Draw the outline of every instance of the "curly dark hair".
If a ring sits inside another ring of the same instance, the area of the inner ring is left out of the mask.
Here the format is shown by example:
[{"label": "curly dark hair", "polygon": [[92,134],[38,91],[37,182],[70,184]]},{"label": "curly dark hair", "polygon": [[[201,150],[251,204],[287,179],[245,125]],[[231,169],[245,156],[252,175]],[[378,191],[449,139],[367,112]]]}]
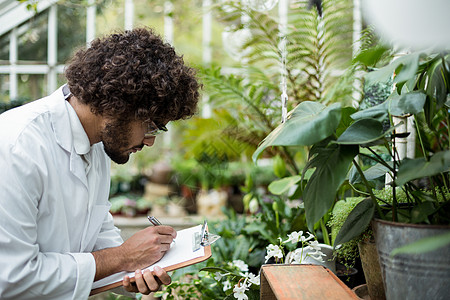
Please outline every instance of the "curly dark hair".
[{"label": "curly dark hair", "polygon": [[77,51],[65,70],[65,74],[71,91],[82,103],[90,105],[93,113],[100,115],[126,120],[132,118],[143,121],[150,119],[157,124],[164,124],[170,121],[188,118],[196,112],[200,85],[197,79],[195,70],[185,65],[182,56],[177,55],[173,47],[161,39],[151,28],[137,28],[132,30],[116,33],[93,41],[89,48]]}]

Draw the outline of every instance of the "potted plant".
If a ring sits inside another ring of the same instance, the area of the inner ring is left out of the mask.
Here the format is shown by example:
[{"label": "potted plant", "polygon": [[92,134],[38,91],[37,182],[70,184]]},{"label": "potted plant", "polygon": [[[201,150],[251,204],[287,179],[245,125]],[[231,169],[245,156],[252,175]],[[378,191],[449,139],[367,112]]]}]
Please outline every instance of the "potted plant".
[{"label": "potted plant", "polygon": [[[366,293],[369,295],[370,299],[385,299],[385,293],[379,264],[379,260],[373,236],[373,232],[369,226],[363,233],[349,241],[346,242],[339,245],[336,250],[336,255],[339,260],[343,262],[346,267],[353,267],[356,263],[358,256],[360,259],[364,274]],[[339,232],[351,211],[353,210],[356,205],[365,199],[364,197],[349,197],[337,201],[333,208],[328,224],[331,229],[332,242],[334,243]]]},{"label": "potted plant", "polygon": [[[392,233],[382,233],[379,224],[388,225],[388,220],[398,227],[400,223],[423,223],[430,229],[434,223],[446,226],[434,228],[434,237],[392,252],[393,249],[421,239],[408,231],[408,241],[403,242],[396,238],[390,242],[392,249],[376,247],[382,253],[381,267],[397,268],[397,276],[391,277],[383,268],[384,282],[388,299],[397,297],[401,293],[402,297],[430,298],[426,293],[439,291],[448,294],[449,268],[441,268],[438,278],[433,278],[433,285],[422,286],[418,283],[423,281],[422,274],[413,279],[411,275],[421,273],[417,268],[412,272],[398,272],[408,267],[399,267],[398,259],[404,257],[411,259],[436,258],[436,254],[446,253],[446,258],[438,264],[449,266],[450,242],[449,229],[450,199],[447,195],[449,178],[450,158],[448,131],[448,109],[446,103],[449,90],[449,57],[446,53],[431,54],[413,53],[399,58],[380,70],[368,73],[365,79],[370,82],[384,82],[393,77],[394,90],[386,101],[374,107],[360,111],[336,103],[328,106],[314,102],[303,102],[290,112],[289,119],[269,134],[254,154],[254,161],[264,149],[270,146],[310,146],[309,158],[300,178],[292,177],[296,183],[306,179],[306,170],[314,170],[307,180],[303,192],[307,223],[310,228],[320,220],[335,203],[337,192],[346,179],[353,186],[358,183],[364,190],[354,188],[354,192],[367,197],[357,205],[350,214],[336,238],[336,243],[342,243],[350,240],[364,231],[375,216],[379,221],[374,223],[377,243]],[[421,157],[413,159],[401,155],[398,139],[407,137],[416,128],[419,144],[416,154]],[[392,203],[375,196],[373,180],[389,172],[391,179],[388,184],[392,189]],[[407,120],[394,124],[395,116],[413,116],[416,126],[405,131],[400,128]],[[407,203],[400,205],[397,199],[397,189],[401,189],[407,194]],[[433,252],[418,255],[419,248]],[[428,260],[425,267],[428,269],[434,264]],[[391,125],[384,129],[384,123],[387,119]],[[393,284],[406,283],[403,289]],[[365,162],[371,161],[376,163],[371,165]]]}]

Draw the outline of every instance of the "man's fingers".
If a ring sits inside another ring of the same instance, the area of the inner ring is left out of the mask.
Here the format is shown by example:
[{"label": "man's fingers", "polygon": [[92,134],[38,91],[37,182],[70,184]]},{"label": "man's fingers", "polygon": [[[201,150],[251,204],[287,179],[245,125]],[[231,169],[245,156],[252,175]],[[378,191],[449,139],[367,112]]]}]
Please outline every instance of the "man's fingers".
[{"label": "man's fingers", "polygon": [[129,292],[138,292],[136,286],[131,283],[129,276],[125,276],[123,280],[123,285],[125,290]]},{"label": "man's fingers", "polygon": [[175,238],[177,234],[175,230],[170,226],[161,225],[159,226],[149,227],[152,228],[157,232],[162,235],[169,235]]},{"label": "man's fingers", "polygon": [[156,266],[152,272],[147,269],[142,273],[140,269],[135,271],[135,283],[131,283],[130,277],[125,276],[123,280],[123,285],[126,291],[131,292],[139,292],[146,295],[151,292],[155,292],[159,290],[161,284],[167,285],[171,283],[171,278],[163,268]]},{"label": "man's fingers", "polygon": [[170,235],[163,235],[159,236],[159,241],[163,244],[171,244],[173,240],[173,237]]},{"label": "man's fingers", "polygon": [[153,271],[155,275],[156,276],[157,276],[159,280],[162,284],[167,285],[171,283],[171,278],[167,273],[165,270],[158,266],[155,266]]},{"label": "man's fingers", "polygon": [[135,276],[136,284],[138,291],[143,294],[149,294],[150,292],[149,288],[144,280],[141,270],[136,270],[135,272]]},{"label": "man's fingers", "polygon": [[149,289],[154,292],[157,291],[158,291],[160,285],[156,280],[151,271],[147,270],[145,270],[143,276],[146,283]]}]

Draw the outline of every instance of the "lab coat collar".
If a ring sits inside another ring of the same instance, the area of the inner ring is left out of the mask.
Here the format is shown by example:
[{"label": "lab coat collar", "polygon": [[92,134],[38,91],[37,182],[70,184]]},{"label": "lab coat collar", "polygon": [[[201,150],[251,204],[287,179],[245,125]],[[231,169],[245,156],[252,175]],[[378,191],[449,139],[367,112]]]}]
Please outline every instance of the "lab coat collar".
[{"label": "lab coat collar", "polygon": [[83,162],[81,157],[75,149],[74,140],[71,129],[68,109],[65,104],[66,101],[62,91],[62,86],[51,95],[50,96],[50,112],[52,116],[52,123],[54,130],[57,143],[70,154],[70,171],[84,184],[87,189],[88,186],[87,179]]},{"label": "lab coat collar", "polygon": [[62,91],[62,87],[61,87],[50,95],[51,103],[50,107],[50,111],[52,116],[52,123],[57,141],[60,146],[67,151],[71,153],[72,149],[73,141],[72,134],[70,134],[70,124],[69,117],[67,109],[65,105],[66,100],[65,99]]},{"label": "lab coat collar", "polygon": [[91,147],[89,139],[75,111],[68,101],[65,101],[65,103],[69,116],[70,125],[73,138],[73,144],[76,152],[80,155],[84,155],[89,152]]}]

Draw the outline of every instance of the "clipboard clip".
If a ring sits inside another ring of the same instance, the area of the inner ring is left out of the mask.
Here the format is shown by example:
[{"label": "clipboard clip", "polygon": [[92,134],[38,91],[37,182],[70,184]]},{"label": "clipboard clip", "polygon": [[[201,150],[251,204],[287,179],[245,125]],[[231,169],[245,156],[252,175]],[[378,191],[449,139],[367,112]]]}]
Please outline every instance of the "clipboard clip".
[{"label": "clipboard clip", "polygon": [[220,237],[219,235],[212,234],[208,232],[207,227],[207,222],[205,219],[200,232],[195,232],[193,236],[192,237],[192,249],[194,252],[198,250],[202,247],[208,246],[212,244],[217,241]]}]

